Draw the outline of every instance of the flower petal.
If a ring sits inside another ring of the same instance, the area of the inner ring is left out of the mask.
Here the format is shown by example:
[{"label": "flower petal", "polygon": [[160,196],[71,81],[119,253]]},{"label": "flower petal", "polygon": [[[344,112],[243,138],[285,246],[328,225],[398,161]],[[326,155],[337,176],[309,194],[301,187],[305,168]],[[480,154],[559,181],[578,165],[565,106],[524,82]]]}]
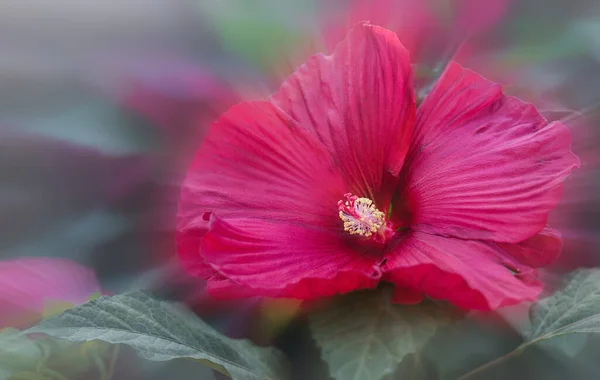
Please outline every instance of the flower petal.
[{"label": "flower petal", "polygon": [[413,232],[405,238],[389,256],[383,268],[384,278],[397,286],[411,288],[435,299],[447,300],[464,309],[492,310],[497,308],[535,299],[541,290],[541,286],[535,278],[535,273],[531,268],[521,265],[508,254],[485,242],[463,240],[432,235],[420,232]]},{"label": "flower petal", "polygon": [[332,217],[336,228],[339,224],[337,203],[343,196],[346,186],[343,182],[336,164],[321,144],[268,102],[252,102],[235,105],[213,125],[206,139],[194,159],[184,182],[180,199],[180,217],[191,216],[194,221],[200,224],[207,221],[206,211],[216,213],[221,217],[254,217],[290,221],[318,226],[331,225]]},{"label": "flower petal", "polygon": [[214,269],[206,263],[200,253],[200,246],[201,238],[207,230],[207,227],[203,226],[193,227],[188,225],[188,228],[178,231],[176,238],[177,250],[181,264],[190,275],[207,279],[215,273]]},{"label": "flower petal", "polygon": [[415,100],[412,83],[412,72],[408,53],[393,32],[367,23],[361,23],[354,27],[330,56],[316,55],[312,57],[285,81],[278,93],[271,98],[274,103],[322,142],[337,160],[348,183],[354,186],[347,191],[379,201],[378,206],[386,208],[394,186],[387,186],[381,195],[382,184],[388,180],[386,172],[397,175],[403,164],[414,126],[415,110]]},{"label": "flower petal", "polygon": [[425,296],[422,292],[417,290],[413,288],[408,288],[400,286],[396,286],[393,293],[392,302],[400,304],[411,305],[420,303],[425,297]]},{"label": "flower petal", "polygon": [[507,252],[521,263],[534,268],[539,268],[547,266],[551,264],[559,257],[562,247],[561,234],[552,228],[546,227],[538,234],[530,238],[519,243],[514,244],[498,243],[500,248]]},{"label": "flower petal", "polygon": [[559,202],[561,183],[579,163],[577,158],[570,150],[570,131],[562,123],[548,123],[532,106],[512,97],[503,96],[501,87],[452,62],[418,111],[414,138],[404,174],[406,182],[402,197],[411,213],[414,228],[426,232],[455,237],[516,243],[532,236],[544,228],[549,211]]},{"label": "flower petal", "polygon": [[347,190],[339,171],[326,149],[312,136],[268,102],[241,103],[233,107],[214,124],[192,163],[182,187],[178,215],[178,252],[189,273],[205,277],[206,269],[200,250],[200,240],[208,228],[209,214],[213,213],[226,220],[233,218],[253,218],[287,222],[307,226],[338,231],[341,225],[337,204]]},{"label": "flower petal", "polygon": [[[335,232],[319,229],[311,229],[287,222],[280,222],[255,219],[236,219],[226,222],[212,214],[210,224],[210,229],[202,239],[201,251],[204,257],[220,275],[244,287],[255,289],[256,294],[267,296],[306,299],[312,299],[344,293],[354,290],[375,287],[382,273],[375,267],[376,257],[353,249],[349,241],[342,240]],[[221,283],[209,284],[209,291],[233,289],[232,284],[225,284],[221,281],[214,281]],[[251,290],[237,296],[252,295]]]}]

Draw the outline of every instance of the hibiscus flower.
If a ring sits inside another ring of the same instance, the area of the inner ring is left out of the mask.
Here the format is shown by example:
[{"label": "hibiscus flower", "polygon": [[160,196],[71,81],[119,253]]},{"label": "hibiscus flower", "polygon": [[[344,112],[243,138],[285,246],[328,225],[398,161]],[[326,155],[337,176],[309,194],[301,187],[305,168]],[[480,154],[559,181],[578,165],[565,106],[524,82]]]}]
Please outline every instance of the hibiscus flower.
[{"label": "hibiscus flower", "polygon": [[536,298],[541,288],[534,268],[550,264],[560,252],[560,237],[546,226],[548,215],[558,202],[562,183],[579,161],[570,149],[570,131],[559,122],[548,123],[532,105],[502,94],[501,87],[452,61],[422,104],[416,106],[409,54],[394,32],[365,22],[356,25],[330,55],[315,55],[293,73],[270,99],[236,104],[211,126],[189,169],[181,191],[178,218],[178,253],[188,273],[208,279],[208,289],[216,298],[261,296],[315,299],[377,286],[382,281],[396,285],[395,301],[416,303],[425,296],[449,301],[464,309],[492,309]]}]

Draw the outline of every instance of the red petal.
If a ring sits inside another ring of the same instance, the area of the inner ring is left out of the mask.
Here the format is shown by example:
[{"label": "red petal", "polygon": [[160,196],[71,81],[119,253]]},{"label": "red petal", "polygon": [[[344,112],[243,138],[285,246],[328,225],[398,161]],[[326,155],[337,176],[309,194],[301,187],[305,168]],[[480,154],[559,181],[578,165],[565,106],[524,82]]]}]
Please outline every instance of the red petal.
[{"label": "red petal", "polygon": [[551,264],[559,257],[562,247],[561,237],[559,232],[548,227],[546,227],[538,234],[520,243],[514,244],[498,243],[499,247],[517,259],[521,263],[534,268],[539,268],[547,266]]},{"label": "red petal", "polygon": [[[224,277],[241,286],[254,289],[254,294],[250,289],[237,297],[259,294],[265,296],[310,299],[324,297],[360,289],[375,287],[381,275],[380,271],[373,268],[377,258],[355,250],[335,232],[318,229],[311,229],[286,222],[269,221],[257,219],[236,219],[228,223],[212,215],[210,225],[210,230],[202,239],[202,252],[207,261]],[[212,286],[213,294],[231,293],[232,285],[221,282]]]},{"label": "red petal", "polygon": [[315,226],[339,226],[337,202],[343,197],[346,186],[342,180],[338,168],[329,154],[315,138],[307,133],[268,102],[251,102],[235,105],[215,123],[193,161],[183,185],[179,207],[180,224],[193,227],[206,225],[209,213],[216,213],[221,217],[253,217],[292,221]]},{"label": "red petal", "polygon": [[408,53],[393,32],[363,22],[351,30],[344,41],[339,44],[331,56],[319,55],[313,56],[290,77],[272,99],[275,104],[321,141],[338,161],[347,182],[353,185],[348,191],[375,200],[381,208],[386,208],[393,186],[389,186],[381,195],[380,190],[386,178],[386,170],[396,175],[403,164],[414,126],[415,104],[412,82],[412,72]]},{"label": "red petal", "polygon": [[[177,250],[181,264],[190,275],[207,279],[215,273],[213,268],[205,262],[200,253],[200,246],[201,238],[207,230],[207,226],[200,226],[194,227],[191,223],[184,228],[178,230],[176,239],[177,245]],[[187,222],[194,223],[193,218],[186,219],[181,221],[183,223]]]},{"label": "red petal", "polygon": [[502,242],[519,242],[532,236],[544,228],[549,211],[554,208],[560,198],[560,186],[572,169],[578,165],[578,159],[570,150],[570,131],[560,123],[549,123],[541,117],[533,106],[503,95],[500,87],[455,63],[451,63],[432,91],[418,110],[415,134],[405,172],[407,185],[402,198],[408,202],[414,228],[427,232],[470,239],[492,240]]},{"label": "red petal", "polygon": [[447,300],[464,309],[492,310],[497,308],[535,299],[542,287],[535,278],[535,272],[529,268],[519,265],[513,257],[484,242],[462,240],[415,232],[405,238],[389,256],[383,269],[385,278],[398,286],[411,288],[435,299]]},{"label": "red petal", "polygon": [[426,296],[420,291],[416,290],[412,288],[408,288],[400,286],[397,286],[394,291],[392,299],[392,302],[402,304],[411,305],[420,303]]},{"label": "red petal", "polygon": [[207,230],[209,213],[213,213],[227,220],[231,218],[255,218],[284,221],[316,228],[339,230],[340,226],[337,203],[348,189],[329,154],[318,141],[268,102],[240,103],[233,107],[214,124],[193,162],[182,187],[178,216],[178,251],[183,263],[191,274],[204,277],[207,272],[200,250],[200,240]]}]

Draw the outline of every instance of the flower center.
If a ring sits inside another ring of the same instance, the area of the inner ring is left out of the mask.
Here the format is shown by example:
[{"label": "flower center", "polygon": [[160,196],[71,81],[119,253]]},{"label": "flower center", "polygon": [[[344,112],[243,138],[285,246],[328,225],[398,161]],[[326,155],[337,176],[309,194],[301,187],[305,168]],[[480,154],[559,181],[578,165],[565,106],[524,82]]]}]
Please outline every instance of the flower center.
[{"label": "flower center", "polygon": [[356,234],[368,238],[375,234],[378,234],[382,228],[386,227],[387,224],[384,213],[377,209],[370,198],[360,198],[349,193],[343,195],[347,201],[338,200],[339,217],[343,222],[344,230],[348,232],[352,235]]}]

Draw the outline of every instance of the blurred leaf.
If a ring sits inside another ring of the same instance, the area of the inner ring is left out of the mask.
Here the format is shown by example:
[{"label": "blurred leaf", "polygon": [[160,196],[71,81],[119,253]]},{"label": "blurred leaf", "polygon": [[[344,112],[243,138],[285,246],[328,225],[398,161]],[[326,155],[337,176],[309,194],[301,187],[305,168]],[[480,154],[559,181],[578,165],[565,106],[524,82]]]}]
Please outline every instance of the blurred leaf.
[{"label": "blurred leaf", "polygon": [[539,347],[551,353],[556,354],[570,358],[576,357],[579,352],[584,349],[588,340],[588,336],[583,334],[571,334],[567,335],[563,335],[555,337],[550,340],[545,340],[538,343]]},{"label": "blurred leaf", "polygon": [[558,60],[566,56],[575,56],[585,54],[588,50],[591,43],[581,36],[581,31],[575,30],[570,30],[556,37],[552,37],[546,36],[544,41],[537,39],[530,42],[525,42],[521,41],[513,45],[505,51],[501,52],[496,59],[504,65],[509,65],[522,66],[526,63],[541,63],[547,61]]},{"label": "blurred leaf", "polygon": [[50,138],[56,140],[87,148],[94,149],[105,154],[114,156],[135,154],[145,151],[154,144],[150,131],[143,126],[136,124],[135,120],[120,111],[115,104],[102,100],[84,102],[75,105],[60,112],[42,117],[38,120],[25,120],[19,123],[19,130],[38,134],[42,137]]},{"label": "blurred leaf", "polygon": [[38,340],[38,344],[49,354],[44,368],[72,376],[98,371],[105,372],[107,363],[113,351],[116,347],[102,341],[78,342],[73,342],[56,339],[53,337],[47,337],[44,339]]},{"label": "blurred leaf", "polygon": [[59,379],[104,370],[105,365],[116,346],[112,346],[107,343],[99,341],[77,343],[60,340],[50,337],[30,336],[18,330],[12,329],[5,329],[0,332],[0,380],[11,379]]},{"label": "blurred leaf", "polygon": [[44,307],[42,314],[43,318],[48,318],[60,314],[65,311],[74,307],[76,305],[67,301],[60,300],[46,299]]},{"label": "blurred leaf", "polygon": [[[507,325],[489,315],[486,315],[482,318],[471,316],[441,330],[426,344],[420,356],[421,367],[425,367],[427,371],[421,370],[429,375],[428,379],[433,378],[443,380],[454,380],[459,376],[479,366],[504,355],[516,348],[522,341],[521,337]],[[435,373],[434,377],[431,372]]]},{"label": "blurred leaf", "polygon": [[97,292],[93,293],[93,294],[89,296],[88,301],[88,302],[91,301],[95,300],[101,297],[102,297],[102,293],[98,292]]},{"label": "blurred leaf", "polygon": [[40,332],[72,341],[102,340],[111,343],[121,343],[132,347],[142,358],[155,361],[162,361],[180,358],[198,359],[213,368],[236,379],[282,379],[284,371],[281,355],[274,349],[257,347],[247,341],[235,340],[225,337],[184,308],[172,303],[158,300],[143,292],[137,291],[131,293],[109,297],[102,297],[89,303],[68,311],[58,316],[44,321],[29,331]]},{"label": "blurred leaf", "polygon": [[384,378],[386,380],[408,379],[413,380],[454,380],[473,369],[510,352],[522,342],[521,337],[499,318],[488,314],[482,316],[472,315],[456,323],[440,328],[418,353],[406,355],[394,373]]},{"label": "blurred leaf", "polygon": [[36,344],[21,333],[20,331],[12,329],[4,329],[0,331],[0,380],[8,380],[13,373],[25,371],[35,367],[37,363],[43,360],[44,356],[43,352]]},{"label": "blurred leaf", "polygon": [[296,36],[283,25],[258,23],[252,20],[240,19],[224,20],[220,23],[219,28],[221,37],[225,46],[232,51],[237,53],[254,63],[261,65],[268,64],[268,62],[275,60],[279,57],[284,55],[284,47],[297,45],[298,36]]},{"label": "blurred leaf", "polygon": [[134,199],[144,189],[152,175],[152,160],[145,155],[109,156],[96,150],[70,144],[56,140],[20,133],[2,133],[0,140],[0,182],[3,188],[0,198],[0,207],[3,211],[0,221],[3,225],[0,235],[0,245],[5,257],[29,256],[62,257],[74,258],[87,253],[99,245],[103,245],[120,237],[132,226],[131,217],[114,209],[126,200]]},{"label": "blurred leaf", "polygon": [[449,306],[441,305],[428,301],[416,305],[406,306],[391,304],[392,289],[385,287],[374,291],[367,291],[355,293],[334,299],[326,308],[314,312],[311,316],[311,328],[313,336],[322,350],[322,357],[327,362],[332,376],[340,380],[378,380],[393,372],[407,355],[417,353],[433,335],[439,327],[450,323],[456,316],[456,311]]},{"label": "blurred leaf", "polygon": [[572,273],[565,279],[563,287],[551,296],[541,300],[532,306],[530,310],[531,327],[525,341],[512,351],[480,366],[463,375],[460,379],[470,379],[495,367],[525,352],[529,347],[534,346],[552,354],[559,354],[560,358],[573,358],[585,347],[588,337],[579,338],[572,334],[595,334],[600,332],[600,269],[581,269]]},{"label": "blurred leaf", "polygon": [[432,371],[432,367],[424,359],[420,354],[410,354],[406,355],[396,370],[392,374],[384,376],[383,380],[396,380],[400,379],[421,380],[437,379]]},{"label": "blurred leaf", "polygon": [[312,1],[306,1],[293,3],[267,0],[249,2],[244,0],[230,0],[226,1],[202,4],[204,14],[208,14],[216,26],[225,48],[259,67],[269,67],[274,63],[280,63],[283,58],[298,50],[302,43],[307,41],[307,36],[303,29],[313,19],[314,5]]},{"label": "blurred leaf", "polygon": [[261,317],[259,321],[258,331],[259,329],[261,336],[272,337],[276,336],[283,329],[295,318],[299,311],[301,306],[301,301],[292,299],[272,299],[266,298],[261,300],[259,308]]}]

